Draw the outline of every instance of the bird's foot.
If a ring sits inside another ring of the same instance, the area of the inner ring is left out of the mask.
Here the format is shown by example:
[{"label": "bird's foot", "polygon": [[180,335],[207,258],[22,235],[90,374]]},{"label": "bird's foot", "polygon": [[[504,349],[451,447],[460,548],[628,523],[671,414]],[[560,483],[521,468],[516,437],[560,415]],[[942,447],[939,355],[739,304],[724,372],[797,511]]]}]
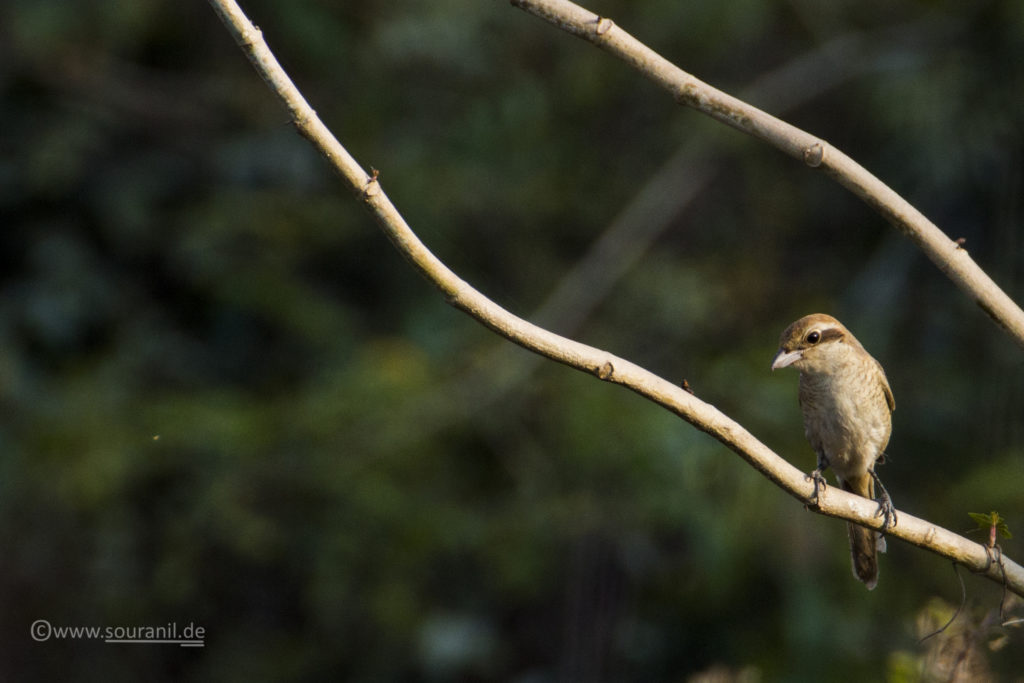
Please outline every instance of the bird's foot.
[{"label": "bird's foot", "polygon": [[877,487],[880,492],[877,499],[879,504],[879,509],[875,516],[884,516],[882,531],[883,534],[891,527],[897,525],[897,514],[891,498],[874,469],[870,469],[870,473]]},{"label": "bird's foot", "polygon": [[897,522],[897,515],[896,510],[888,494],[884,494],[878,499],[879,505],[879,509],[876,515],[884,517],[883,524],[881,531],[883,534],[890,528],[895,526]]},{"label": "bird's foot", "polygon": [[807,475],[806,478],[814,482],[815,488],[814,487],[813,499],[810,505],[814,507],[818,507],[818,504],[820,493],[828,487],[824,476],[822,473],[822,468],[818,467]]}]

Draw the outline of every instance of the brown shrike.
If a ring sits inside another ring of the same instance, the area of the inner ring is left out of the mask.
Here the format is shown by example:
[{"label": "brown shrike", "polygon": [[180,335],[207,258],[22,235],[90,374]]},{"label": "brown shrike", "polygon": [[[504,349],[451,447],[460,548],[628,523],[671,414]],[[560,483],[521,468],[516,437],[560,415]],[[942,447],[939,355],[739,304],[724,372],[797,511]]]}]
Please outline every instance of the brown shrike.
[{"label": "brown shrike", "polygon": [[[781,335],[778,351],[771,364],[772,369],[792,366],[800,371],[799,398],[807,438],[817,455],[817,467],[809,476],[816,482],[815,495],[825,486],[822,471],[831,466],[842,489],[874,500],[875,483],[880,488],[880,513],[885,515],[884,529],[896,521],[895,513],[888,495],[875,473],[875,464],[882,456],[891,434],[891,414],[895,407],[893,395],[882,367],[838,320],[825,314],[812,314],[795,321]],[[884,538],[878,532],[850,523],[848,527],[854,575],[870,589],[876,587],[878,576],[877,553],[885,550]]]}]

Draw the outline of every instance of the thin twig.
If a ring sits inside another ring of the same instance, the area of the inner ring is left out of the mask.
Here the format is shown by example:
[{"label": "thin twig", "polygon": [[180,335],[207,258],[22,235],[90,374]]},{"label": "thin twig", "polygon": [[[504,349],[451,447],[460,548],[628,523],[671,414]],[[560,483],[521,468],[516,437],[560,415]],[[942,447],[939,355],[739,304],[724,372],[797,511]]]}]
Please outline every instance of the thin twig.
[{"label": "thin twig", "polygon": [[[290,113],[295,126],[326,158],[371,213],[381,229],[410,263],[445,295],[448,302],[507,339],[535,353],[629,389],[657,403],[723,443],[779,487],[802,502],[813,501],[814,484],[800,471],[751,435],[743,426],[682,388],[626,360],[599,349],[562,337],[512,314],[469,285],[432,254],[410,228],[383,191],[378,174],[368,175],[317,117],[266,45],[261,32],[247,19],[234,0],[208,0],[249,59]],[[888,528],[887,535],[902,539],[956,561],[991,578],[1000,577],[986,562],[985,548],[961,536],[900,511],[898,525]],[[816,499],[816,512],[877,529],[881,527],[875,502],[833,487]],[[1009,588],[1024,597],[1024,568],[1006,559],[1003,569]]]},{"label": "thin twig", "polygon": [[960,614],[964,607],[967,600],[966,587],[962,577],[959,572],[958,564],[954,561],[952,564],[955,575],[959,582],[961,589],[961,601],[954,613],[945,624],[932,632],[919,639],[917,644],[919,645],[923,643],[927,640],[947,630],[954,622]]},{"label": "thin twig", "polygon": [[613,22],[567,0],[510,0],[512,4],[618,57],[670,93],[679,102],[772,145],[810,167],[822,170],[861,199],[909,238],[959,287],[972,298],[999,326],[1024,347],[1024,312],[970,257],[968,253],[907,201],[848,156],[827,142],[703,82],[676,66],[618,26]]},{"label": "thin twig", "polygon": [[[545,327],[557,325],[560,334],[573,335],[619,280],[637,264],[656,240],[719,173],[719,165],[707,158],[710,144],[703,138],[694,138],[681,147],[654,172],[572,268],[566,271],[541,305],[528,318]],[[792,109],[861,74],[887,66],[893,55],[891,50],[872,56],[870,47],[882,39],[880,35],[853,33],[833,39],[813,50],[761,76],[740,91],[744,99],[770,103],[781,112]],[[454,392],[473,395],[473,399],[465,402],[483,411],[528,380],[541,358],[537,356],[513,355],[506,344],[493,352],[483,355],[468,376],[455,379],[438,392],[449,396]],[[491,391],[485,396],[479,396],[480,372],[489,374]],[[902,26],[900,34],[905,41],[921,34],[915,25]],[[499,377],[508,381],[495,381],[495,368],[500,368]]]}]

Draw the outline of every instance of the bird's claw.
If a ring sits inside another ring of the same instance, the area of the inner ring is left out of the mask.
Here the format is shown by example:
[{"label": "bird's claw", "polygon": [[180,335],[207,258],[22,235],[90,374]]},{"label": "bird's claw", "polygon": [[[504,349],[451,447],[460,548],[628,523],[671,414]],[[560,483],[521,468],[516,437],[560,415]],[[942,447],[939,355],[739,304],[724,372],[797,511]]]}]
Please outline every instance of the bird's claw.
[{"label": "bird's claw", "polygon": [[897,523],[897,514],[891,498],[874,469],[869,471],[880,492],[878,496],[879,509],[875,516],[883,516],[883,520],[882,533],[885,533],[890,527],[894,527]]},{"label": "bird's claw", "polygon": [[879,508],[876,516],[884,516],[883,525],[881,530],[883,534],[890,528],[895,526],[897,522],[897,515],[896,510],[890,498],[886,492],[878,498]]},{"label": "bird's claw", "polygon": [[814,489],[812,505],[817,508],[820,492],[825,490],[827,487],[827,483],[820,467],[814,470],[807,475],[806,478],[814,482],[815,487]]}]

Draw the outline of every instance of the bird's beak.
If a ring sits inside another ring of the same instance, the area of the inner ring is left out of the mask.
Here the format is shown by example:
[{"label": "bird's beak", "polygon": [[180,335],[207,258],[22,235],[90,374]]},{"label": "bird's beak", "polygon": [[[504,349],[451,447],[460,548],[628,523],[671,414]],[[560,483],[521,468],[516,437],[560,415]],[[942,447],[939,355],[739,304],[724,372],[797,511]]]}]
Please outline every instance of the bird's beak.
[{"label": "bird's beak", "polygon": [[789,366],[802,358],[802,350],[796,350],[787,352],[783,349],[779,349],[772,362],[771,367],[772,370],[788,367]]}]

